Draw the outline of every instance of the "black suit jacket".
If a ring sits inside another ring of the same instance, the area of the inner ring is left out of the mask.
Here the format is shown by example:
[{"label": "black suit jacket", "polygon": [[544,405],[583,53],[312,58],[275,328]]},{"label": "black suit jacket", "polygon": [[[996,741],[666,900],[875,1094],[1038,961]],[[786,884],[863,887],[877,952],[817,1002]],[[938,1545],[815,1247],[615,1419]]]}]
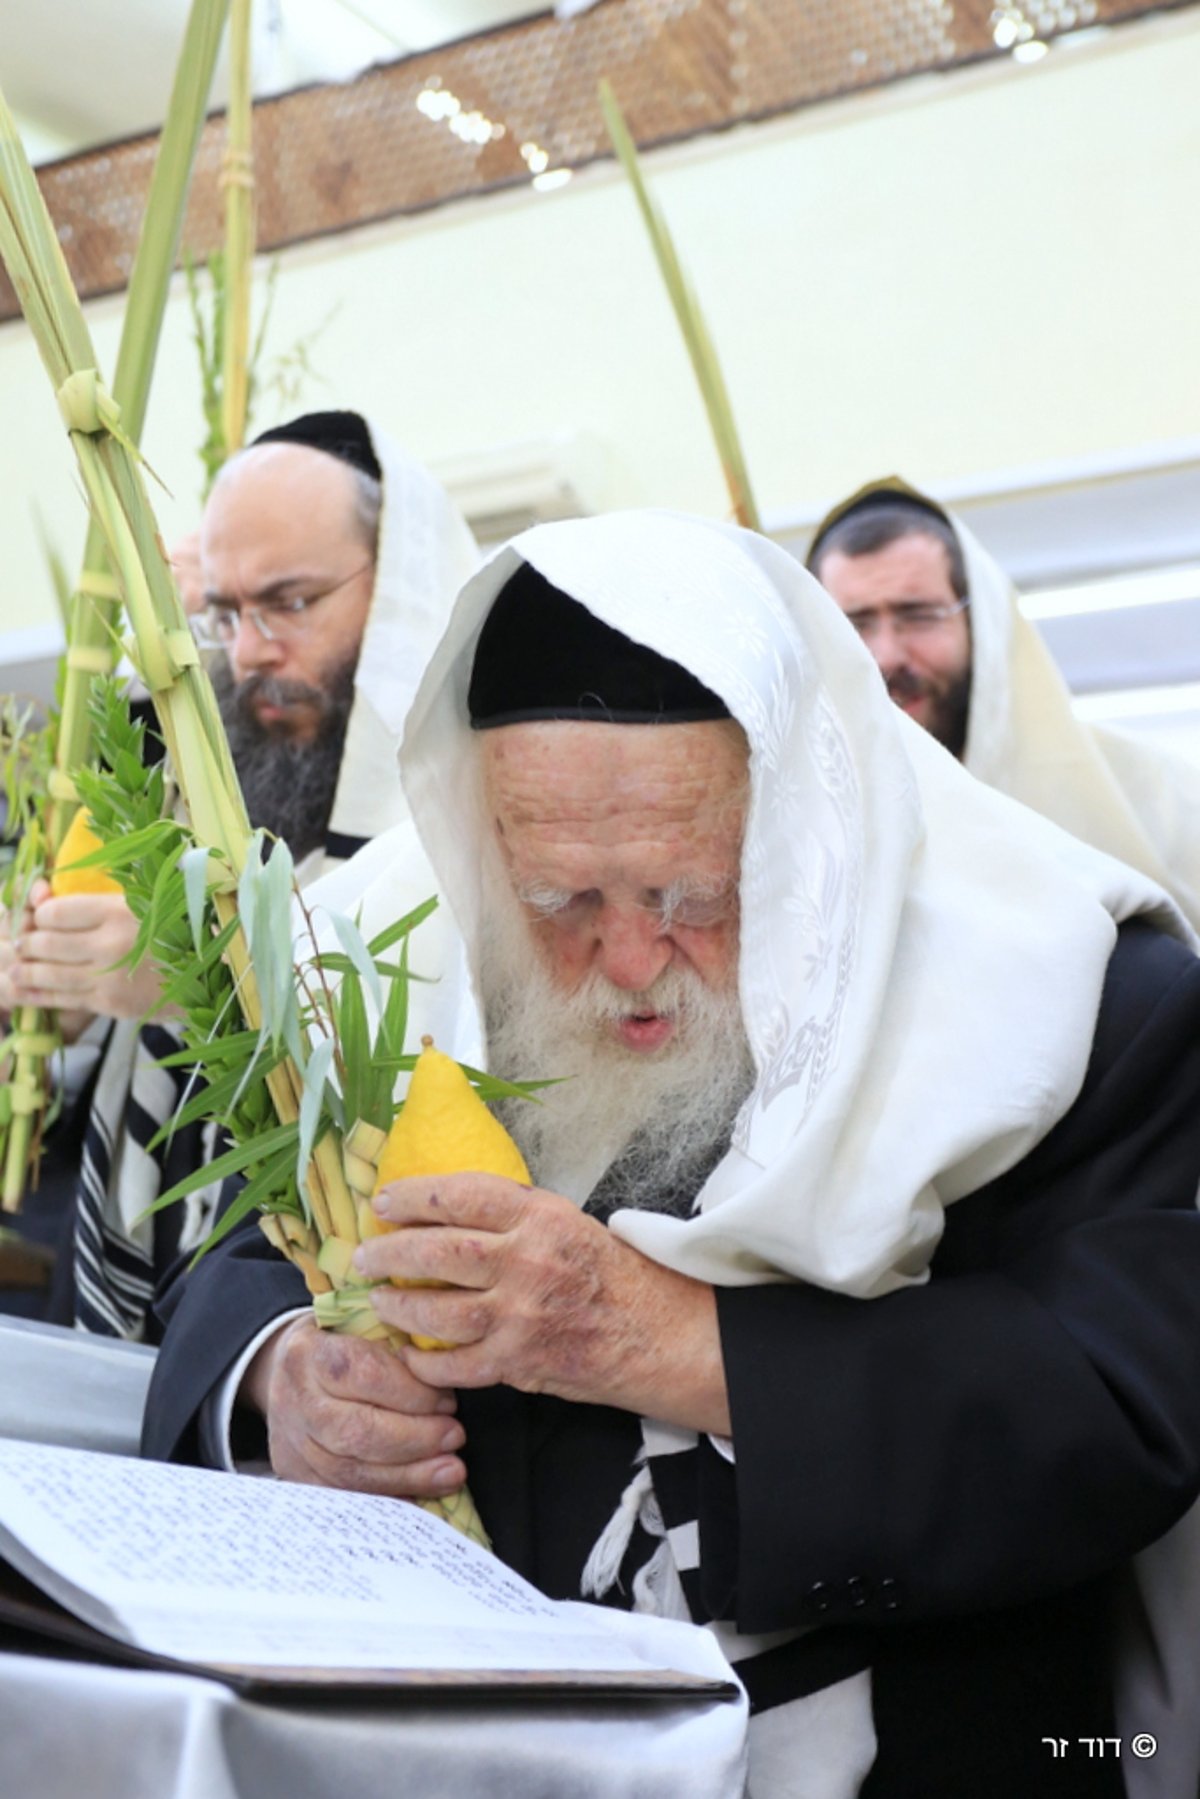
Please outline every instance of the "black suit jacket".
[{"label": "black suit jacket", "polygon": [[[864,1792],[874,1799],[975,1799],[1122,1793],[1119,1764],[1085,1757],[1051,1761],[1041,1737],[1113,1736],[1108,1616],[1131,1557],[1178,1519],[1200,1488],[1200,963],[1177,943],[1139,923],[1123,927],[1109,969],[1088,1072],[1077,1103],[1031,1154],[1005,1176],[950,1207],[929,1283],[865,1303],[798,1284],[719,1290],[718,1307],[737,1451],[734,1469],[706,1442],[685,1465],[669,1508],[700,1519],[702,1605],[751,1633],[821,1625],[782,1661],[812,1660],[813,1684],[870,1663],[880,1752]],[[553,1595],[577,1597],[581,1565],[627,1480],[639,1432],[629,1416],[502,1389],[459,1395],[472,1488],[500,1554]],[[264,1321],[305,1297],[298,1278],[249,1227],[164,1294],[167,1328],[148,1402],[144,1453],[195,1459],[197,1407]]]}]

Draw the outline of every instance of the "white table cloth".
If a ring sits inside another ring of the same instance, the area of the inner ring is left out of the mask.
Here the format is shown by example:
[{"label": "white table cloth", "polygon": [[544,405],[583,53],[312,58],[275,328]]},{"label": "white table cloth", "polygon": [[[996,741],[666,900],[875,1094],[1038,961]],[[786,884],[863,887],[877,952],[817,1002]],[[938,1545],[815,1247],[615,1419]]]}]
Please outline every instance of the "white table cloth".
[{"label": "white table cloth", "polygon": [[283,1703],[247,1700],[214,1681],[162,1672],[119,1669],[38,1656],[0,1655],[0,1792],[42,1799],[296,1799],[614,1799],[741,1799],[744,1779],[744,1701],[479,1701],[455,1697],[431,1703],[421,1694],[365,1704],[302,1699]]},{"label": "white table cloth", "polygon": [[5,1374],[0,1386],[0,1436],[130,1456],[138,1454],[143,1408],[156,1354],[153,1349],[50,1325],[6,1317],[0,1320],[0,1364]]}]

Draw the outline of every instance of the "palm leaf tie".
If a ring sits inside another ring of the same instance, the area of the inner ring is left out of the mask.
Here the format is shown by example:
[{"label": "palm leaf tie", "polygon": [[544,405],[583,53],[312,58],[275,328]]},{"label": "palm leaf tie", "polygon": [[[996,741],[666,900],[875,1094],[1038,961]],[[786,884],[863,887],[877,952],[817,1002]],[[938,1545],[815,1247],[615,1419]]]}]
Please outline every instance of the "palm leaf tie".
[{"label": "palm leaf tie", "polygon": [[105,647],[97,645],[76,645],[67,649],[66,656],[67,667],[80,671],[99,674],[111,674],[115,661],[113,653]]},{"label": "palm leaf tie", "polygon": [[52,798],[66,803],[77,802],[79,797],[76,785],[72,777],[65,771],[56,767],[50,771],[47,784],[49,793]]},{"label": "palm leaf tie", "polygon": [[227,147],[223,152],[219,177],[219,186],[223,189],[238,187],[252,190],[254,186],[253,157],[252,152],[231,147]]},{"label": "palm leaf tie", "polygon": [[115,438],[131,455],[140,460],[139,452],[133,442],[121,428],[121,408],[95,368],[75,370],[57,389],[56,396],[60,412],[69,432],[94,437],[106,432]]}]

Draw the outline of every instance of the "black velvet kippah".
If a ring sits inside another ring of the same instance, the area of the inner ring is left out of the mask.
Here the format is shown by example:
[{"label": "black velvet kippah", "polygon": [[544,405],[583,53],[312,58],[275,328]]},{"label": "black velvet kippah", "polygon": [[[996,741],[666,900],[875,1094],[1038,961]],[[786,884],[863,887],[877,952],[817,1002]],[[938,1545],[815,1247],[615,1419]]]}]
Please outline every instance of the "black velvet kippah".
[{"label": "black velvet kippah", "polygon": [[686,669],[596,618],[587,608],[549,582],[529,564],[523,564],[500,591],[485,622],[477,647],[467,696],[471,728],[484,729],[540,720],[576,720],[622,724],[668,724],[727,718],[730,712],[721,700]]},{"label": "black velvet kippah", "polygon": [[952,521],[942,507],[912,487],[899,476],[892,476],[869,483],[830,510],[816,527],[806,556],[806,566],[812,568],[818,558],[823,541],[830,532],[853,514],[869,508],[873,510],[892,507],[923,511],[953,529]]},{"label": "black velvet kippah", "polygon": [[358,414],[350,411],[327,411],[303,415],[285,424],[267,430],[254,439],[252,447],[273,442],[286,442],[317,449],[346,463],[378,481],[382,481],[382,469],[374,450],[366,424]]}]

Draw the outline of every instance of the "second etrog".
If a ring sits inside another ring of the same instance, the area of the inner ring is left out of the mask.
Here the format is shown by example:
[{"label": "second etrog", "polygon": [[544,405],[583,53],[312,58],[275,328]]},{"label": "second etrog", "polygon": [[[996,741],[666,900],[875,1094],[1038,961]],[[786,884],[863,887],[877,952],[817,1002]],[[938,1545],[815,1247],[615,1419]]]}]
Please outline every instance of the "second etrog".
[{"label": "second etrog", "polygon": [[118,882],[100,867],[72,868],[72,864],[102,848],[102,841],[92,828],[91,819],[85,808],[81,806],[77,810],[61,844],[50,880],[51,894],[55,897],[85,894],[118,894],[123,891]]}]

